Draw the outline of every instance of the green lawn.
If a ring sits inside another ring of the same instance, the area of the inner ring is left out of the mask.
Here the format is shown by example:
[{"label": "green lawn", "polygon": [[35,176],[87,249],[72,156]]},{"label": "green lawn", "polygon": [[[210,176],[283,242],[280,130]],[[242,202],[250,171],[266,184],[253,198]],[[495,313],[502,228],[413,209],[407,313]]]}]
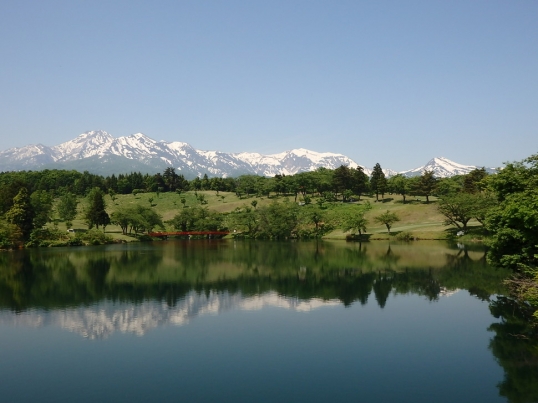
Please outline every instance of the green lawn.
[{"label": "green lawn", "polygon": [[[364,215],[368,219],[367,232],[371,239],[389,239],[402,232],[409,233],[411,237],[419,239],[447,239],[457,232],[457,228],[443,225],[444,218],[437,210],[437,202],[434,197],[430,197],[430,203],[412,198],[408,198],[408,202],[403,204],[400,196],[387,195],[384,201],[376,202],[374,197],[363,196],[360,202],[346,203],[337,202],[324,204],[328,210],[333,210],[336,214],[355,205],[369,202],[373,208]],[[184,207],[180,199],[185,198],[185,207],[201,205],[197,199],[194,192],[190,191],[179,194],[175,193],[144,193],[136,195],[117,195],[114,202],[108,194],[105,198],[107,205],[107,212],[110,214],[123,205],[136,204],[151,206],[162,216],[164,221],[172,219]],[[286,197],[247,197],[239,198],[233,193],[221,192],[217,195],[215,191],[198,191],[197,195],[204,195],[207,202],[204,206],[221,213],[230,212],[239,207],[250,206],[255,199],[258,208],[268,204],[275,200],[284,200]],[[395,213],[401,218],[391,229],[391,237],[387,232],[386,227],[375,222],[374,217],[388,210]],[[135,238],[122,235],[120,227],[113,225],[108,225],[105,232],[114,238],[129,241]],[[86,200],[81,199],[78,207],[79,213],[72,226],[78,229],[87,229],[82,217],[82,210]],[[481,228],[477,222],[471,222],[472,233],[465,238],[481,238]],[[346,235],[340,230],[336,230],[325,237],[329,239],[345,239]],[[291,196],[288,200],[293,201],[295,197]],[[314,197],[312,203],[317,202]]]}]

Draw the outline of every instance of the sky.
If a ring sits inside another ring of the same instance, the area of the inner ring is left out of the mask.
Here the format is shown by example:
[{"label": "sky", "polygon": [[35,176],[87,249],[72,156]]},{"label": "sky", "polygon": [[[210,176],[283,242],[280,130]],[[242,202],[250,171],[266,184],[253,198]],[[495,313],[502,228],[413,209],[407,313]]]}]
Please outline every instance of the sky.
[{"label": "sky", "polygon": [[430,158],[442,156],[463,164],[496,167],[507,161],[521,160],[538,152],[538,0],[349,1],[279,0],[106,1],[4,0],[0,2],[0,150],[32,144],[58,145],[90,130],[105,130],[115,138],[141,132],[157,140],[186,142],[198,149],[269,154],[297,148],[344,154],[367,168],[379,162],[384,169],[405,170],[424,165]]}]

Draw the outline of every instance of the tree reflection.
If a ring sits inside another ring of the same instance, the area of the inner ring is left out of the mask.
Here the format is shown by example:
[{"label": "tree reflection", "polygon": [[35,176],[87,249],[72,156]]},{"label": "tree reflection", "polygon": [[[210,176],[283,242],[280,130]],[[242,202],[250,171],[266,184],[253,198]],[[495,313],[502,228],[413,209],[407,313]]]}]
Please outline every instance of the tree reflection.
[{"label": "tree reflection", "polygon": [[483,299],[501,291],[500,283],[505,274],[489,267],[480,259],[474,261],[466,251],[445,249],[446,260],[443,267],[412,267],[416,254],[403,253],[406,249],[378,244],[315,242],[254,242],[184,241],[158,244],[159,248],[148,246],[126,246],[122,249],[64,249],[60,251],[45,251],[38,250],[0,255],[0,306],[17,311],[38,307],[49,309],[60,307],[90,304],[104,299],[138,302],[153,299],[173,306],[191,290],[206,294],[212,291],[240,293],[246,296],[272,291],[283,296],[304,299],[338,300],[347,307],[356,302],[365,306],[372,292],[380,308],[385,308],[391,293],[400,294],[415,293],[433,301],[439,298],[441,290],[464,288]]},{"label": "tree reflection", "polygon": [[498,386],[500,395],[507,397],[510,402],[517,403],[538,402],[538,329],[529,326],[529,315],[533,313],[527,307],[508,297],[499,297],[491,303],[489,308],[494,316],[501,319],[501,322],[492,324],[488,329],[496,334],[491,340],[489,347],[498,362],[503,368],[505,373],[504,379]]}]

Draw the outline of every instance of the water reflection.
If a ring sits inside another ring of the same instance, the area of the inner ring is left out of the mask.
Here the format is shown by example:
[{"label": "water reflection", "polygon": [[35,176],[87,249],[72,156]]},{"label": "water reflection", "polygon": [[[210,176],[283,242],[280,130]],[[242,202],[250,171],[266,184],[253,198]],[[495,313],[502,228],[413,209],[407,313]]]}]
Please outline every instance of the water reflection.
[{"label": "water reflection", "polygon": [[[391,294],[417,294],[431,301],[460,289],[466,289],[483,300],[488,300],[491,295],[503,293],[502,280],[508,273],[487,266],[483,250],[471,251],[441,243],[395,244],[352,244],[340,242],[309,242],[299,243],[215,241],[186,242],[160,242],[152,245],[125,245],[106,247],[47,250],[32,250],[0,254],[0,308],[19,313],[31,311],[29,322],[44,323],[52,320],[36,319],[36,311],[50,311],[55,315],[69,315],[83,319],[70,322],[93,323],[99,315],[90,312],[86,315],[81,311],[105,304],[101,311],[106,313],[119,303],[146,305],[178,309],[176,313],[127,314],[123,307],[118,317],[174,318],[174,323],[182,323],[201,312],[216,312],[232,307],[243,307],[255,301],[262,306],[272,301],[275,306],[299,307],[302,303],[310,307],[338,303],[348,306],[356,302],[364,305],[373,299],[381,309],[389,303]],[[119,323],[116,315],[104,315],[102,323]],[[146,319],[142,323],[167,323],[173,319]],[[69,318],[55,318],[54,323],[69,323]],[[101,324],[103,328],[127,328]],[[141,324],[137,329],[153,326]],[[133,330],[138,335],[142,330]],[[65,326],[75,329],[75,325]]]},{"label": "water reflection", "polygon": [[381,244],[370,245],[318,242],[304,243],[222,242],[165,242],[154,246],[142,245],[119,246],[90,249],[35,250],[0,254],[0,307],[20,311],[36,307],[47,309],[90,304],[103,299],[136,302],[149,299],[164,300],[171,306],[191,290],[223,290],[251,295],[274,290],[282,295],[306,298],[338,299],[347,306],[357,300],[365,304],[372,290],[381,308],[386,304],[391,291],[403,293],[413,292],[433,300],[437,298],[442,287],[473,289],[475,294],[487,299],[489,295],[502,292],[500,280],[507,276],[505,272],[487,267],[483,252],[472,252],[453,249],[438,243],[417,246]]},{"label": "water reflection", "polygon": [[77,333],[84,337],[92,339],[100,339],[105,338],[116,332],[131,333],[141,336],[151,329],[165,325],[185,325],[198,316],[210,314],[216,315],[231,310],[258,310],[268,307],[276,307],[301,312],[307,312],[321,307],[334,306],[341,304],[336,300],[323,300],[315,298],[304,300],[281,296],[274,292],[268,292],[260,295],[246,296],[240,293],[218,292],[212,291],[205,293],[190,291],[179,300],[172,307],[165,303],[160,303],[153,301],[146,301],[136,304],[120,302],[103,301],[88,307],[82,307],[53,310],[48,312],[34,309],[15,315],[6,312],[0,313],[0,323],[7,325],[13,325],[37,327],[52,325]]},{"label": "water reflection", "polygon": [[399,296],[418,296],[428,302],[445,301],[460,290],[466,290],[481,301],[488,301],[493,315],[489,329],[492,336],[489,347],[494,356],[505,371],[505,378],[498,386],[500,395],[512,402],[538,401],[538,348],[532,331],[518,313],[519,306],[506,297],[495,297],[506,293],[502,281],[509,273],[487,266],[484,249],[430,242],[406,244],[323,242],[241,242],[212,240],[195,242],[175,241],[133,245],[115,245],[106,247],[28,250],[0,254],[0,326],[60,327],[89,339],[105,339],[114,334],[147,335],[151,329],[166,326],[185,326],[200,317],[238,310],[261,310],[268,307],[300,312],[320,311],[325,308],[374,306],[380,312],[387,313]]}]

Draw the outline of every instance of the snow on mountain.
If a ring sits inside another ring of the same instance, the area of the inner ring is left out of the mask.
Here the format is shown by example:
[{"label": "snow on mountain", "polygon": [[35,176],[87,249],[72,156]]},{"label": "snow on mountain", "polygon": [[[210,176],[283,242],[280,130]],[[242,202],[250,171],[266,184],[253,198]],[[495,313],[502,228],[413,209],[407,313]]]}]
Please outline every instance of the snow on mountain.
[{"label": "snow on mountain", "polygon": [[[8,149],[0,153],[0,170],[8,170],[13,169],[8,166],[16,166],[16,169],[22,170],[35,169],[36,166],[41,166],[47,164],[52,163],[56,160],[54,156],[54,151],[50,148],[41,144],[29,145],[24,147]],[[8,163],[7,169],[2,166]]]},{"label": "snow on mountain", "polygon": [[[467,174],[473,170],[480,167],[469,165],[465,165],[454,162],[444,157],[437,157],[430,160],[426,165],[411,170],[399,172],[402,174],[409,177],[422,175],[426,171],[433,171],[435,177],[441,178]],[[490,173],[495,173],[496,171],[490,167],[485,170]]]},{"label": "snow on mountain", "polygon": [[[342,165],[355,168],[360,165],[345,155],[328,152],[317,152],[301,148],[270,155],[249,152],[235,153],[197,150],[187,143],[177,141],[171,142],[157,141],[141,133],[115,138],[105,131],[99,130],[85,132],[74,139],[52,147],[48,147],[41,144],[6,150],[0,153],[0,171],[52,168],[77,169],[83,168],[95,173],[104,174],[129,172],[134,170],[159,172],[169,165],[188,178],[205,175],[226,177],[247,174],[253,174],[265,176],[273,176],[277,174],[293,175],[299,172],[312,171],[320,167],[335,169]],[[467,173],[477,167],[459,164],[442,157],[432,159],[424,166],[400,173],[409,176],[421,175],[425,170],[433,170],[437,178]],[[397,173],[391,169],[382,169],[388,178]],[[362,166],[366,174],[371,175],[372,169]]]},{"label": "snow on mountain", "polygon": [[105,131],[98,130],[86,132],[71,140],[50,148],[42,145],[13,149],[0,153],[0,170],[36,169],[56,163],[64,164],[97,157],[97,165],[106,164],[110,157],[120,157],[159,169],[163,166],[172,166],[187,177],[200,176],[204,174],[223,177],[244,174],[254,174],[266,176],[273,176],[277,174],[284,174],[288,175],[303,171],[311,171],[321,167],[334,169],[343,164],[356,167],[356,163],[344,155],[332,153],[320,153],[304,149],[290,150],[280,154],[266,155],[255,153],[227,153],[216,151],[203,151],[195,149],[187,143],[158,141],[152,139],[141,133],[115,138]]},{"label": "snow on mountain", "polygon": [[78,136],[74,139],[51,148],[55,154],[56,161],[70,160],[86,158],[96,155],[103,155],[106,153],[114,139],[111,135],[104,131],[89,131]]}]

